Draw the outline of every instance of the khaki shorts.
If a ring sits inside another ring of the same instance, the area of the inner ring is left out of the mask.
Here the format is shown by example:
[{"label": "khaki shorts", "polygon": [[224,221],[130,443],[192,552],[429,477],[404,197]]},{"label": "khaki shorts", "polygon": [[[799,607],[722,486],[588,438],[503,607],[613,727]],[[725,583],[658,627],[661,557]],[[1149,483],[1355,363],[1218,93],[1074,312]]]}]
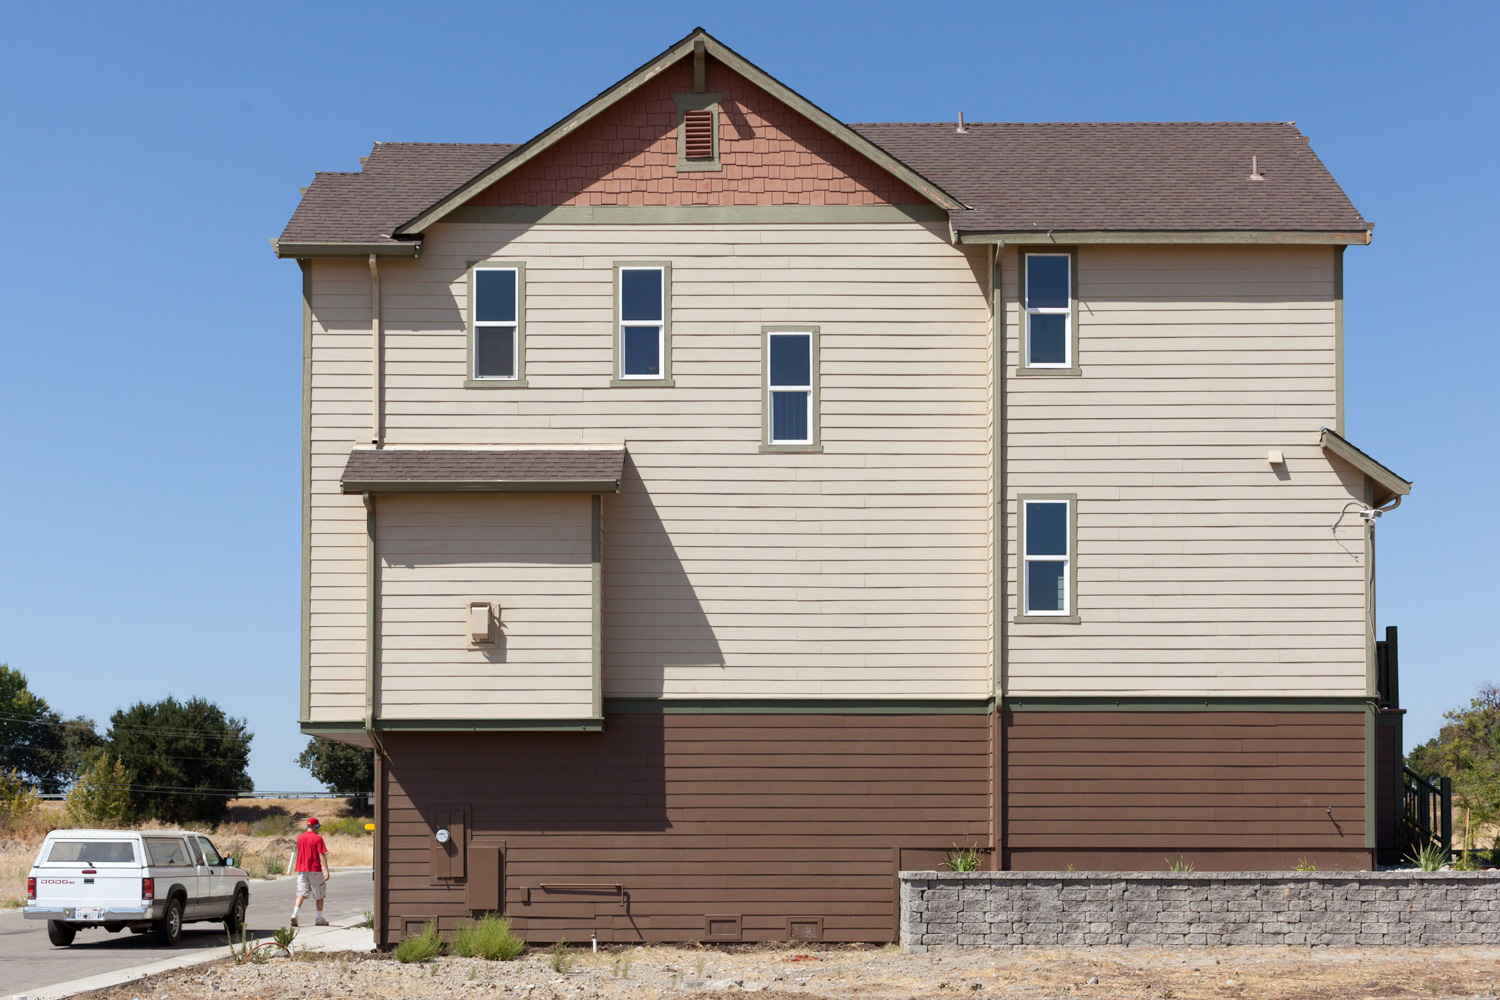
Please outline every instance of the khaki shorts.
[{"label": "khaki shorts", "polygon": [[326,888],[326,881],[323,872],[298,872],[296,876],[297,880],[296,895],[302,897],[310,896],[316,900],[324,899]]}]

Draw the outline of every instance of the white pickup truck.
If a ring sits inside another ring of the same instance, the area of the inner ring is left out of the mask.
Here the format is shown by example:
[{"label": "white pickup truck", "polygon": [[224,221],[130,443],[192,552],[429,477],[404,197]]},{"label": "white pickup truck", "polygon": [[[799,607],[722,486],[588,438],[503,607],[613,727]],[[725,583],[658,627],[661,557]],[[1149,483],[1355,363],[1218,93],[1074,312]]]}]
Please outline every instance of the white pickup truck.
[{"label": "white pickup truck", "polygon": [[248,874],[232,865],[235,859],[222,857],[206,835],[183,831],[60,830],[49,833],[28,876],[25,918],[48,921],[49,940],[56,946],[69,946],[80,929],[102,927],[113,934],[127,928],[136,933],[154,932],[157,941],[170,946],[179,942],[184,923],[203,921],[223,922],[233,934],[242,930],[249,899]]}]

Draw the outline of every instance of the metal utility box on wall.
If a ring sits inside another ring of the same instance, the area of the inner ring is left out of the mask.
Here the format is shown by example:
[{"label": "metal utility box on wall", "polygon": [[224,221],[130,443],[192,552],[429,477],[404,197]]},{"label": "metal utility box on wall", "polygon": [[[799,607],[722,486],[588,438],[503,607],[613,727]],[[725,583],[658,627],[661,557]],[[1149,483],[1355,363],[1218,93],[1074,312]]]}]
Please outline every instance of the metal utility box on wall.
[{"label": "metal utility box on wall", "polygon": [[471,911],[501,912],[504,908],[504,844],[476,843],[469,848],[468,873],[466,884],[466,907]]}]

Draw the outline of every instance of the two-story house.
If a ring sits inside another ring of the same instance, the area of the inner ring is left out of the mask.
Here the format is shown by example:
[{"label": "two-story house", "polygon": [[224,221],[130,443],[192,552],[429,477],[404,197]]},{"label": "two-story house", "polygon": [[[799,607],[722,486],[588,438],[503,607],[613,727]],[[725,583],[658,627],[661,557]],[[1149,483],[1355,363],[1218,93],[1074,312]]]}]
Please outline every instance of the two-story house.
[{"label": "two-story house", "polygon": [[1160,869],[1180,855],[1201,869],[1370,867],[1377,829],[1373,516],[1411,486],[1343,439],[1342,272],[1345,246],[1370,242],[1369,226],[1291,123],[844,124],[699,29],[544,132],[518,145],[378,143],[356,173],[318,173],[274,249],[302,266],[304,362],[303,731],[377,749],[377,934],[384,945],[434,919],[447,931],[476,912],[504,910],[531,940],[888,940],[895,931],[896,871],[937,866],[952,848],[979,848],[986,868]]}]

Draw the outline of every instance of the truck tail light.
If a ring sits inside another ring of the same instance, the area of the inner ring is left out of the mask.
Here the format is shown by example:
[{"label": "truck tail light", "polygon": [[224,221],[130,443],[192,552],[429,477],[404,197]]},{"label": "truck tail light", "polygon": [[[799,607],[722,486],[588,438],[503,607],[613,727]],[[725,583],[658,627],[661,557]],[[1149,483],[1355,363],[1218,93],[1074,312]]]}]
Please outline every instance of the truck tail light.
[{"label": "truck tail light", "polygon": [[142,879],[141,894],[141,899],[149,901],[154,899],[154,879],[150,877],[146,877]]},{"label": "truck tail light", "polygon": [[28,877],[27,882],[27,900],[35,900],[37,897],[36,893],[37,881],[35,877]]}]

